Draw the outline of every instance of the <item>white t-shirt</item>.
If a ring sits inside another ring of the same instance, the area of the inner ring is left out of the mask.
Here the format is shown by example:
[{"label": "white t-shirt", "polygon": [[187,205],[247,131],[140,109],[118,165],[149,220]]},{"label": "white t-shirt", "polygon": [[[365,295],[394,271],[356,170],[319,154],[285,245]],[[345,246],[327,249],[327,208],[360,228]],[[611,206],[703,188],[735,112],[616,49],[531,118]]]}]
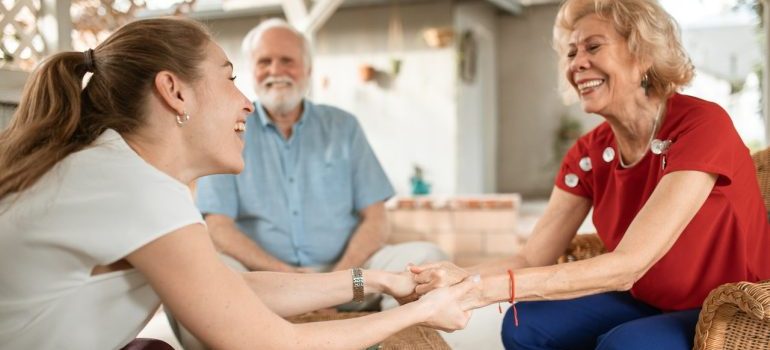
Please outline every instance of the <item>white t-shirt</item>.
[{"label": "white t-shirt", "polygon": [[131,149],[117,132],[108,129],[88,148],[69,155],[15,200],[10,195],[0,202],[0,349],[110,349],[121,348],[135,337],[159,306],[160,300],[143,275],[134,269],[90,276],[94,266],[114,263],[146,244],[174,230],[203,221],[186,186],[147,163]]}]

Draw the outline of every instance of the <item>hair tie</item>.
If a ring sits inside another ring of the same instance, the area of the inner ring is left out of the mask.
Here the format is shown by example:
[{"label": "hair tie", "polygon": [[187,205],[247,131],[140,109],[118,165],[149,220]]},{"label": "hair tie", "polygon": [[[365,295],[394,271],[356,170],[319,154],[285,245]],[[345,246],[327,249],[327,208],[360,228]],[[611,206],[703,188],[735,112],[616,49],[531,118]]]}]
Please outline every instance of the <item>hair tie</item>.
[{"label": "hair tie", "polygon": [[93,57],[94,50],[93,49],[89,49],[83,52],[83,53],[85,57],[85,62],[86,70],[89,72],[94,72],[95,70],[95,63]]}]

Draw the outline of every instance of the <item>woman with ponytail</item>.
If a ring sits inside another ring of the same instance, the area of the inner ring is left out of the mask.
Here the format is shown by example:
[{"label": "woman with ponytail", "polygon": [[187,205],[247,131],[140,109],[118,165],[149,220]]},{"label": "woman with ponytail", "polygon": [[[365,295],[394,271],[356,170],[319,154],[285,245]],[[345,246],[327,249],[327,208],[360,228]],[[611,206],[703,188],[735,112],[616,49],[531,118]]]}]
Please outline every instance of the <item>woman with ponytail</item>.
[{"label": "woman with ponytail", "polygon": [[[236,273],[221,263],[185,184],[208,174],[239,172],[243,167],[241,134],[253,106],[233,84],[233,66],[202,25],[189,20],[164,18],[137,21],[124,26],[93,50],[58,53],[45,60],[29,79],[16,115],[0,139],[0,349],[118,349],[132,341],[162,301],[187,328],[212,348],[230,349],[365,348],[410,325],[422,323],[449,330],[463,328],[469,317],[466,294],[476,286],[473,281],[432,292],[411,304],[359,319],[296,325],[279,318],[344,303],[366,292],[385,292],[400,298],[412,294],[415,286],[409,275],[357,270],[322,274]],[[84,85],[85,74],[92,74]]]}]

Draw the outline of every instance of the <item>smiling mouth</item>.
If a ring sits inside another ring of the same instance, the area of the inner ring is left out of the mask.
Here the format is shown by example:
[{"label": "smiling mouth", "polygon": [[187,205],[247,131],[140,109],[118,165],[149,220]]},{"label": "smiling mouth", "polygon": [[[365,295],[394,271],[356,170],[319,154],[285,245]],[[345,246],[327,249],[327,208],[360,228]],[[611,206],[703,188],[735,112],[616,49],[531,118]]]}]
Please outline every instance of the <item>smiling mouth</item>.
[{"label": "smiling mouth", "polygon": [[287,87],[287,88],[292,86],[292,84],[288,82],[269,82],[264,85],[268,88],[279,87]]},{"label": "smiling mouth", "polygon": [[241,133],[245,132],[246,128],[246,123],[243,121],[239,121],[235,124],[234,129],[234,131],[237,133],[241,134]]},{"label": "smiling mouth", "polygon": [[590,90],[602,85],[605,81],[602,79],[594,79],[596,80],[591,80],[583,82],[577,85],[577,87],[580,92],[580,93],[584,93],[590,91]]}]

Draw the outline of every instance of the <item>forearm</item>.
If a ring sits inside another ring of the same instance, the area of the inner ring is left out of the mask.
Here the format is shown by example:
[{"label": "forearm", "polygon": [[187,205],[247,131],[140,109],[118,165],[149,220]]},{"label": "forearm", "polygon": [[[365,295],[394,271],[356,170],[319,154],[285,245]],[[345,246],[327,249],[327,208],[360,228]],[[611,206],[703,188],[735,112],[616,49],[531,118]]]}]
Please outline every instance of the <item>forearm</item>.
[{"label": "forearm", "polygon": [[[293,315],[346,303],[353,299],[352,278],[349,270],[327,273],[300,274],[292,273],[264,272],[251,272],[243,274],[244,278],[249,286],[271,310],[282,316]],[[364,282],[364,293],[381,293],[390,282],[391,274],[379,271],[363,270]]]},{"label": "forearm", "polygon": [[[515,300],[520,301],[568,299],[610,291],[627,291],[640,276],[639,271],[631,264],[624,263],[624,258],[616,253],[608,253],[589,259],[570,263],[540,267],[533,267],[514,270]],[[482,281],[484,305],[510,299],[510,281],[506,270],[504,273],[484,277]]]},{"label": "forearm", "polygon": [[362,266],[370,257],[383,247],[387,238],[387,224],[385,216],[379,216],[368,217],[364,219],[354,233],[347,246],[341,258],[334,267],[334,270],[342,270],[354,267]]},{"label": "forearm", "polygon": [[358,350],[366,348],[382,341],[387,337],[406,327],[425,321],[425,315],[429,313],[420,303],[411,303],[400,307],[376,313],[359,318],[316,323],[302,324],[296,325],[297,335],[294,339],[293,348],[300,349],[353,349]]},{"label": "forearm", "polygon": [[507,274],[508,269],[516,270],[528,267],[531,265],[520,255],[514,255],[514,256],[484,263],[473,266],[466,269],[470,275],[477,274],[483,277],[489,277],[502,274]]},{"label": "forearm", "polygon": [[242,233],[233,228],[218,228],[212,231],[212,240],[219,251],[236,259],[248,269],[254,271],[272,271],[291,272],[293,268],[270,254],[249,238]]}]

